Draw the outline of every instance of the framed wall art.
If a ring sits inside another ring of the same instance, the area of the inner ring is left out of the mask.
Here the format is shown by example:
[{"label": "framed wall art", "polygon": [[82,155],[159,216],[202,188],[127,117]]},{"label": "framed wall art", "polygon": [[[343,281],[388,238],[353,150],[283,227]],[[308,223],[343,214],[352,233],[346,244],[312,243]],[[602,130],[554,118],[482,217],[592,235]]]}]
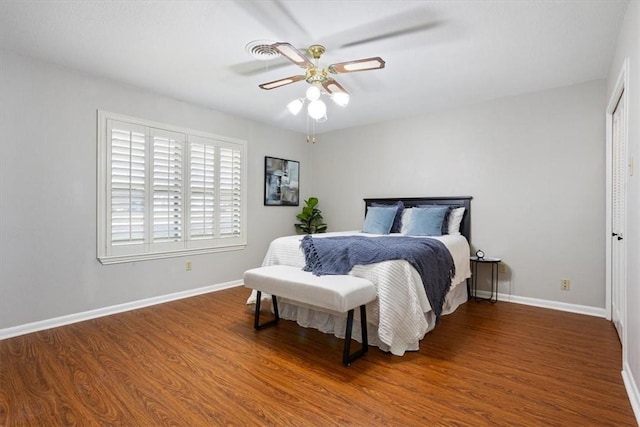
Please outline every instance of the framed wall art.
[{"label": "framed wall art", "polygon": [[299,206],[299,162],[290,160],[265,156],[264,203],[265,206]]}]

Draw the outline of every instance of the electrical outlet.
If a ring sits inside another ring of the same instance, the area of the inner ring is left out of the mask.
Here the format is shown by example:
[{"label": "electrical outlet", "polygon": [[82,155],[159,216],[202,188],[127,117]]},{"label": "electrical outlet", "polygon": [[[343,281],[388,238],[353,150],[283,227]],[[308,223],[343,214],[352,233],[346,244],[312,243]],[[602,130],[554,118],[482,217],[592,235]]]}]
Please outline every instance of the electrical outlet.
[{"label": "electrical outlet", "polygon": [[562,279],[561,282],[561,290],[568,291],[570,290],[570,280],[568,279]]},{"label": "electrical outlet", "polygon": [[192,269],[192,262],[190,261],[186,261],[185,267],[186,271],[191,271]]},{"label": "electrical outlet", "polygon": [[506,274],[507,272],[507,265],[501,262],[500,262],[498,266],[498,270],[500,274]]}]

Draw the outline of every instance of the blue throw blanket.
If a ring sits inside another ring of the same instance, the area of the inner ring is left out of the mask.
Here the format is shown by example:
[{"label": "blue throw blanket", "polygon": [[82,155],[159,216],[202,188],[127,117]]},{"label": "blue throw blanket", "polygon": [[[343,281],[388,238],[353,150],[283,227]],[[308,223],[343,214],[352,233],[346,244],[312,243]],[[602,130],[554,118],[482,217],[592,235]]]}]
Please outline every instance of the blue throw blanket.
[{"label": "blue throw blanket", "polygon": [[355,265],[366,265],[391,260],[405,259],[419,272],[428,298],[438,323],[445,298],[455,274],[455,267],[454,262],[449,251],[443,243],[435,239],[407,237],[380,237],[348,236],[317,238],[307,235],[301,240],[301,247],[305,255],[306,265],[303,269],[318,276],[348,274]]}]

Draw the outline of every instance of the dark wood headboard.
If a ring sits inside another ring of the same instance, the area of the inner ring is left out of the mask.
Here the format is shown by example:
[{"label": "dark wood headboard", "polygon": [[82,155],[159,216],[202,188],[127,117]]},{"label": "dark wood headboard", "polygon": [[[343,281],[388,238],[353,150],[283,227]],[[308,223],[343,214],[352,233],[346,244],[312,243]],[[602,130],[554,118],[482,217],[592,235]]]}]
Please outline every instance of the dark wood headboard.
[{"label": "dark wood headboard", "polygon": [[471,196],[461,196],[459,197],[421,197],[399,198],[365,198],[365,215],[369,206],[374,203],[378,203],[391,204],[398,201],[402,201],[406,207],[429,204],[462,206],[466,207],[460,228],[461,235],[464,235],[469,243],[471,242],[470,235],[471,237]]}]

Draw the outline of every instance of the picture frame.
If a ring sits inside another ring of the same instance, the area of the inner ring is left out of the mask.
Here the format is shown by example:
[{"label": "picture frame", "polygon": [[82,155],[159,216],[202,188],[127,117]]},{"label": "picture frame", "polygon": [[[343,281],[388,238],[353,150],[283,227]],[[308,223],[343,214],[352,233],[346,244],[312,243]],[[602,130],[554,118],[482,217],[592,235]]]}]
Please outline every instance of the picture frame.
[{"label": "picture frame", "polygon": [[300,166],[298,161],[266,156],[265,157],[264,196],[264,206],[299,206],[299,180]]}]

